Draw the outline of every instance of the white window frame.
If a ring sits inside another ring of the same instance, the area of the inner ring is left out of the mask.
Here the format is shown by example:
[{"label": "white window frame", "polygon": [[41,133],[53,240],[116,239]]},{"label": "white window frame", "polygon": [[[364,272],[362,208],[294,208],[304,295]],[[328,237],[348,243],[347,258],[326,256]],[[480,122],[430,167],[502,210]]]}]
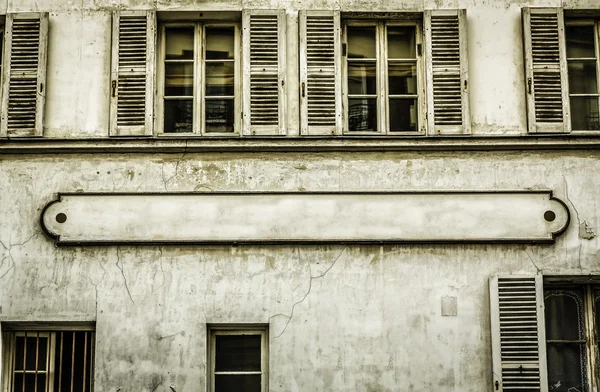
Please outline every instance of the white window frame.
[{"label": "white window frame", "polygon": [[[342,84],[344,113],[343,128],[343,134],[347,136],[366,136],[383,135],[392,136],[425,135],[426,121],[425,72],[423,58],[423,24],[421,20],[365,19],[344,19],[342,23],[342,40],[347,49],[348,44],[347,35],[347,27],[365,27],[374,26],[376,30],[376,70],[377,114],[378,131],[349,131],[348,81],[348,53],[343,53],[342,66]],[[411,131],[391,132],[389,124],[389,93],[387,37],[387,26],[415,26],[415,45],[417,76],[417,130]]]},{"label": "white window frame", "polygon": [[46,365],[46,386],[38,386],[37,390],[40,392],[54,392],[54,378],[58,373],[56,368],[55,357],[56,344],[57,340],[56,335],[62,332],[88,332],[91,338],[88,342],[87,350],[91,350],[91,363],[89,366],[92,372],[89,374],[91,386],[90,389],[85,388],[85,392],[93,392],[94,388],[95,348],[95,326],[92,326],[88,323],[69,325],[57,325],[41,323],[37,324],[21,323],[0,324],[0,391],[5,392],[11,392],[11,383],[15,370],[13,366],[16,345],[16,338],[20,336],[39,337],[43,337],[48,338]]},{"label": "white window frame", "polygon": [[[565,17],[564,23],[566,31],[566,26],[593,26],[594,30],[594,43],[595,55],[597,92],[595,95],[598,99],[598,109],[600,115],[600,34],[600,20],[596,19],[576,19]],[[600,129],[592,130],[582,130],[573,128],[573,111],[569,109],[570,117],[570,124],[569,125],[572,133],[581,134],[583,133],[596,134],[600,133]],[[584,59],[582,58],[570,58],[565,54],[566,59],[564,69],[561,71],[568,75],[568,66],[569,62]],[[568,83],[568,76],[567,77],[567,101],[564,105],[570,107],[570,99],[573,95],[570,90],[570,87]],[[567,41],[566,32],[565,30],[564,39],[565,53],[567,53]],[[594,94],[577,94],[574,96],[591,96]]]},{"label": "white window frame", "polygon": [[208,373],[208,391],[214,392],[215,388],[215,374],[258,374],[258,372],[215,372],[216,356],[216,336],[223,335],[261,335],[261,392],[268,392],[269,371],[268,360],[268,326],[264,325],[228,325],[224,326],[216,325],[208,326],[208,359],[207,363]]},{"label": "white window frame", "polygon": [[[161,22],[159,26],[157,73],[157,111],[156,122],[157,136],[166,137],[188,137],[192,136],[213,137],[229,137],[241,135],[241,98],[242,94],[241,85],[241,28],[239,22],[200,20],[202,21]],[[233,132],[205,132],[205,126],[205,62],[205,45],[206,29],[211,27],[234,27],[234,33],[234,119]],[[169,27],[194,27],[194,77],[192,101],[193,100],[192,132],[164,132],[164,103],[165,73],[166,35],[165,30]]]}]

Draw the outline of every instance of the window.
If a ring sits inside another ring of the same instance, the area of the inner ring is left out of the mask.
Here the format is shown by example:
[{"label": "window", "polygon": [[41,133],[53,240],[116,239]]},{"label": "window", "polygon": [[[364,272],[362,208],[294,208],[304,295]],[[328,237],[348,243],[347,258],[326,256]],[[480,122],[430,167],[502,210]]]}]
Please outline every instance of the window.
[{"label": "window", "polygon": [[597,69],[598,65],[598,46],[597,41],[594,37],[598,37],[598,27],[597,22],[589,21],[571,21],[567,20],[565,30],[570,110],[571,114],[571,130],[600,130],[598,87]]},{"label": "window", "polygon": [[86,328],[79,328],[75,330],[61,330],[17,328],[3,325],[3,329],[8,331],[3,334],[4,351],[3,355],[4,371],[4,391],[13,392],[53,392],[74,391],[89,392],[93,391],[94,347],[94,331]]},{"label": "window", "polygon": [[239,391],[250,392],[267,392],[268,374],[267,357],[268,353],[267,342],[267,327],[250,327],[246,328],[232,327],[209,327],[209,336],[210,340],[209,347],[210,391],[217,392]]},{"label": "window", "polygon": [[590,358],[597,358],[598,351],[595,343],[599,319],[598,314],[595,310],[600,303],[600,286],[586,285],[579,285],[575,286],[567,286],[545,287],[544,293],[547,362],[548,370],[548,383],[551,391],[578,391],[585,392],[590,390],[590,385],[594,384],[591,379],[596,373],[590,366],[596,361],[590,361]]},{"label": "window", "polygon": [[600,305],[600,277],[591,276],[579,277],[545,277],[537,276],[509,276],[493,277],[490,282],[490,302],[494,383],[503,390],[567,392],[585,392],[594,390],[599,381],[598,360],[600,352],[598,346],[598,329],[600,325],[600,315],[597,309]]},{"label": "window", "polygon": [[421,39],[422,35],[420,22],[362,21],[346,21],[344,28],[344,40],[346,44],[345,78],[347,117],[346,129],[348,133],[378,133],[389,134],[403,132],[418,132],[423,121],[425,108],[422,93],[420,99],[419,92],[423,83],[421,57],[417,55],[422,49]]},{"label": "window", "polygon": [[201,23],[166,23],[161,25],[160,36],[161,53],[160,60],[159,102],[162,106],[162,124],[158,127],[166,134],[229,135],[239,130],[239,98],[239,25],[229,23]]},{"label": "window", "polygon": [[590,18],[591,12],[582,19],[581,14],[566,15],[562,8],[523,8],[524,45],[526,69],[526,85],[528,112],[528,131],[534,133],[552,133],[585,132],[596,133],[600,128],[600,109],[598,72],[600,65],[599,32],[598,19]]}]

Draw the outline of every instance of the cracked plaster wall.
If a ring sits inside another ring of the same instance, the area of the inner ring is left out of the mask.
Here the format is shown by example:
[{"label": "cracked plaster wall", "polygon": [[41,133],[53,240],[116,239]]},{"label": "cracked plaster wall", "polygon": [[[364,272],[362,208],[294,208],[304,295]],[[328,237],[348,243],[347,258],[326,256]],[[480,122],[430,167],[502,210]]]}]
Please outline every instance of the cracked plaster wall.
[{"label": "cracked plaster wall", "polygon": [[[491,380],[488,278],[496,273],[600,274],[598,237],[587,240],[579,238],[579,224],[585,219],[590,227],[598,228],[600,152],[564,152],[428,153],[362,153],[118,154],[2,156],[0,163],[0,320],[97,320],[95,391],[168,391],[171,384],[178,391],[204,391],[206,368],[206,323],[270,323],[270,391],[398,391],[486,391]],[[60,191],[136,191],[249,190],[356,190],[531,189],[549,188],[569,205],[573,218],[569,228],[553,245],[241,246],[142,246],[57,247],[40,231],[39,218],[42,207]],[[457,317],[441,317],[441,300],[446,297],[457,297]]]},{"label": "cracked plaster wall", "polygon": [[[580,239],[578,226],[584,221],[598,231],[599,152],[566,151],[562,152],[410,153],[129,154],[1,156],[0,164],[0,320],[97,320],[95,384],[97,392],[138,391],[195,391],[205,390],[206,323],[270,323],[270,391],[488,391],[491,378],[488,277],[497,273],[598,274],[599,238]],[[104,191],[349,190],[536,189],[551,189],[570,206],[573,219],[568,230],[552,245],[516,245],[280,246],[198,247],[164,246],[76,247],[56,248],[39,227],[40,209],[60,191]],[[45,138],[107,137],[108,125],[110,11],[117,8],[196,9],[286,8],[288,12],[288,48],[296,47],[296,11],[301,8],[339,8],[345,11],[421,10],[425,8],[467,7],[472,121],[475,134],[517,134],[526,133],[520,14],[520,6],[596,7],[596,0],[567,1],[425,0],[310,0],[306,1],[244,0],[207,1],[193,0],[0,0],[0,12],[51,11],[45,128]],[[297,113],[297,55],[290,49],[288,60],[288,113]],[[457,317],[441,317],[441,298],[457,297]],[[289,133],[298,132],[297,118],[288,117]]]}]

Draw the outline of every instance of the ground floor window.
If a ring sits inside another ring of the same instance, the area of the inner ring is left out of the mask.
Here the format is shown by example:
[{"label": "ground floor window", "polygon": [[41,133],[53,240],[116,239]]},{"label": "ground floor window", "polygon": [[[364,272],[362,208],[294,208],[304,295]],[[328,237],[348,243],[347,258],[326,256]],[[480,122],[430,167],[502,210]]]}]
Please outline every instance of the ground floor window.
[{"label": "ground floor window", "polygon": [[267,358],[268,351],[267,346],[267,327],[229,327],[209,326],[210,343],[209,347],[210,391],[219,392],[241,391],[246,392],[267,392],[268,373]]},{"label": "ground floor window", "polygon": [[600,319],[599,314],[596,310],[600,303],[600,286],[592,285],[553,286],[549,284],[544,290],[545,320],[548,381],[550,391],[557,392],[585,392],[591,390],[590,386],[595,384],[594,378],[598,371],[598,329],[600,325]]},{"label": "ground floor window", "polygon": [[93,391],[94,348],[95,334],[92,328],[84,328],[76,330],[62,329],[16,327],[3,325],[3,331],[2,341],[4,346],[3,355],[5,391],[16,392],[40,392]]}]

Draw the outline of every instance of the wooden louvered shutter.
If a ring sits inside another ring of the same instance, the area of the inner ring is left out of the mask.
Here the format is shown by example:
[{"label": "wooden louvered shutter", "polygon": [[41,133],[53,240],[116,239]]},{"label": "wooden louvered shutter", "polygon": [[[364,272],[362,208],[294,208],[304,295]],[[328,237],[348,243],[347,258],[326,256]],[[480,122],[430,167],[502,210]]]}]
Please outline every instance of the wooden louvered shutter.
[{"label": "wooden louvered shutter", "polygon": [[425,21],[427,80],[428,133],[432,135],[443,134],[470,134],[470,119],[468,89],[468,71],[466,10],[427,10],[424,15]]},{"label": "wooden louvered shutter", "polygon": [[8,14],[6,18],[6,36],[3,60],[4,64],[3,77],[1,135],[10,137],[15,136],[42,136],[45,94],[48,23],[48,13],[19,13],[15,14]]},{"label": "wooden louvered shutter", "polygon": [[531,133],[570,132],[570,115],[567,83],[566,56],[563,10],[559,8],[522,8],[526,79],[526,86],[528,117],[528,129]]},{"label": "wooden louvered shutter", "polygon": [[284,10],[245,10],[243,14],[243,87],[244,96],[243,107],[243,133],[247,135],[285,135],[285,71],[286,19]]},{"label": "wooden louvered shutter", "polygon": [[490,281],[490,302],[492,349],[493,375],[494,391],[548,392],[546,361],[543,288],[541,275],[534,276],[508,276],[492,277]]},{"label": "wooden louvered shutter", "polygon": [[301,135],[321,135],[340,134],[342,126],[341,90],[340,15],[339,11],[299,11],[300,44],[300,79]]},{"label": "wooden louvered shutter", "polygon": [[156,23],[155,13],[151,11],[115,11],[113,15],[113,33],[111,95],[111,115],[110,132],[111,136],[148,136],[153,134],[153,120],[155,49]]}]

